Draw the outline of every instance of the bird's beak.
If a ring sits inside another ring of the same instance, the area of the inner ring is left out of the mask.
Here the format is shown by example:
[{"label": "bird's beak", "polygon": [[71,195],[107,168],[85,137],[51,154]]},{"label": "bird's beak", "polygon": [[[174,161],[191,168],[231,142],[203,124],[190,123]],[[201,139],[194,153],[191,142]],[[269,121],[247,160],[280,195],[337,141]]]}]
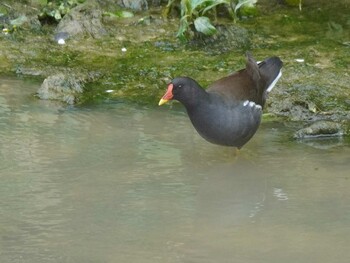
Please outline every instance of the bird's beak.
[{"label": "bird's beak", "polygon": [[158,105],[160,106],[168,102],[170,100],[168,100],[161,98]]},{"label": "bird's beak", "polygon": [[173,88],[173,84],[171,82],[168,86],[167,90],[163,97],[161,98],[159,102],[159,106],[163,105],[164,104],[173,98],[173,94],[172,92]]}]

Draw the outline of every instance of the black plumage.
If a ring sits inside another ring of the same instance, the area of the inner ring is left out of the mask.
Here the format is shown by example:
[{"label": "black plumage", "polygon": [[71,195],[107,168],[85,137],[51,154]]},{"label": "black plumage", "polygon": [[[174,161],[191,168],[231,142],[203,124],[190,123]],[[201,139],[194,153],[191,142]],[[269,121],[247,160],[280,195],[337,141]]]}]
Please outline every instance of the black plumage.
[{"label": "black plumage", "polygon": [[277,57],[271,57],[259,63],[248,53],[247,58],[246,68],[231,74],[214,82],[205,90],[194,80],[188,77],[181,77],[173,79],[168,86],[168,90],[158,104],[161,105],[169,100],[173,99],[177,100],[183,104],[193,125],[200,135],[208,141],[212,143],[227,146],[232,146],[240,148],[249,141],[256,132],[261,121],[262,111],[268,94],[281,76],[282,61]]}]

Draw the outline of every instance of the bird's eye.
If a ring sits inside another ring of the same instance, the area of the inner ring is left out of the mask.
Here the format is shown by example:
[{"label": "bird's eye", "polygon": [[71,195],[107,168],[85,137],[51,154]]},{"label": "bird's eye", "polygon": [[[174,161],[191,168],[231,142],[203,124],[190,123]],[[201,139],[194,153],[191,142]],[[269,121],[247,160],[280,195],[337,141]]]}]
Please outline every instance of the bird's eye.
[{"label": "bird's eye", "polygon": [[181,83],[179,86],[178,84],[178,88],[182,88],[182,87]]}]

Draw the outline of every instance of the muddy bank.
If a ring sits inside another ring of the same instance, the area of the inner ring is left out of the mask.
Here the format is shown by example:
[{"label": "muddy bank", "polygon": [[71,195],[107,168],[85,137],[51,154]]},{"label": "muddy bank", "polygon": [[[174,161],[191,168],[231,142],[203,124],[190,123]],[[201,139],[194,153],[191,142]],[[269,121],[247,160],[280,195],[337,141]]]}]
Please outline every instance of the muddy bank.
[{"label": "muddy bank", "polygon": [[[11,33],[0,33],[0,74],[14,74],[40,78],[44,83],[46,89],[44,98],[55,98],[71,103],[86,103],[118,99],[134,101],[141,104],[155,105],[164,91],[167,82],[175,76],[186,75],[193,77],[204,86],[217,79],[244,66],[244,53],[250,49],[258,60],[274,55],[280,56],[284,63],[283,76],[269,98],[266,112],[295,121],[331,120],[336,121],[350,120],[350,70],[350,21],[347,15],[346,6],[339,5],[317,6],[317,3],[303,6],[303,11],[278,4],[261,3],[260,13],[257,17],[243,20],[234,25],[226,20],[217,22],[223,26],[222,34],[211,40],[193,43],[181,43],[175,37],[178,25],[178,19],[165,19],[161,16],[162,8],[155,8],[141,12],[133,12],[134,16],[127,18],[117,18],[103,15],[111,10],[92,1],[74,8],[66,19],[66,24],[41,24],[34,9],[29,8],[25,9],[19,4],[12,6],[18,10],[11,12],[15,16],[24,15],[28,20]],[[63,91],[68,90],[71,94],[73,88],[84,92],[74,92],[74,96],[70,96],[50,94],[49,79],[55,79],[52,91]],[[63,32],[64,45],[58,43],[58,35]],[[61,89],[56,86],[60,83],[66,86]],[[62,76],[62,80],[56,79],[52,76]]]}]

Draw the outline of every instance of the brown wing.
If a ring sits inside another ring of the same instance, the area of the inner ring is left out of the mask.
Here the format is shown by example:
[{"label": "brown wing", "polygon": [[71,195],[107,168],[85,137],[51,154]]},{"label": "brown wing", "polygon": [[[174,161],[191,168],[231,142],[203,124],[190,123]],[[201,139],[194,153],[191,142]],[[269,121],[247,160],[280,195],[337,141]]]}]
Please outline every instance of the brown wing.
[{"label": "brown wing", "polygon": [[259,66],[251,55],[247,53],[247,59],[246,68],[239,71],[233,73],[226,77],[220,79],[211,84],[208,88],[208,92],[216,92],[222,94],[225,98],[238,101],[240,100],[242,101],[249,100],[254,102],[263,106],[261,99],[262,95],[260,91],[261,89],[261,79],[259,71]]},{"label": "brown wing", "polygon": [[221,94],[225,96],[226,98],[236,100],[252,100],[256,96],[257,92],[257,86],[255,82],[250,78],[246,70],[245,69],[238,72],[236,72],[228,76],[218,80],[213,83],[208,87],[207,92],[216,92]]},{"label": "brown wing", "polygon": [[281,70],[283,63],[278,57],[271,57],[258,64],[249,52],[247,56],[246,68],[232,74],[216,81],[208,87],[208,92],[214,92],[219,93],[226,99],[234,101],[243,101],[247,100],[252,101],[259,105],[264,106],[268,91],[272,89],[276,82],[281,77]]}]

